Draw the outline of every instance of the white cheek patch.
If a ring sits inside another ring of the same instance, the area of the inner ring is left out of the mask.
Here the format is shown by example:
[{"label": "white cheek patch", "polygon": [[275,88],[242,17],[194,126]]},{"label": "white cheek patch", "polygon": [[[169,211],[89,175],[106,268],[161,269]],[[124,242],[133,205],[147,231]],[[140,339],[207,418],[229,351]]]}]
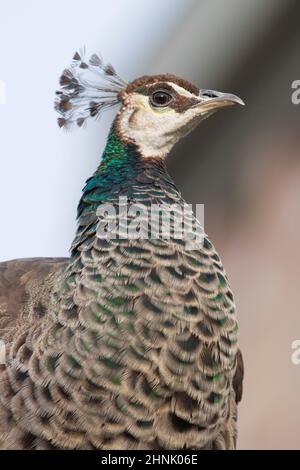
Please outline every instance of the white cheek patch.
[{"label": "white cheek patch", "polygon": [[137,107],[141,107],[145,109],[145,110],[149,108],[149,100],[148,96],[143,95],[136,93],[134,93],[133,96],[134,103]]},{"label": "white cheek patch", "polygon": [[[143,156],[144,157],[165,157],[180,138],[189,133],[195,126],[195,119],[197,116],[197,110],[191,109],[183,113],[179,113],[170,107],[154,109],[150,104],[148,96],[135,93],[131,96],[131,106],[123,111],[121,115],[120,124],[122,132],[133,141],[135,142]],[[196,96],[174,83],[170,83],[176,93],[189,98],[194,98]]]},{"label": "white cheek patch", "polygon": [[165,156],[171,149],[176,142],[174,134],[174,126],[177,127],[179,123],[176,123],[176,114],[173,109],[163,113],[157,113],[149,106],[139,105],[138,110],[130,109],[123,112],[120,121],[121,131],[127,136],[136,143],[143,156],[146,157]]}]

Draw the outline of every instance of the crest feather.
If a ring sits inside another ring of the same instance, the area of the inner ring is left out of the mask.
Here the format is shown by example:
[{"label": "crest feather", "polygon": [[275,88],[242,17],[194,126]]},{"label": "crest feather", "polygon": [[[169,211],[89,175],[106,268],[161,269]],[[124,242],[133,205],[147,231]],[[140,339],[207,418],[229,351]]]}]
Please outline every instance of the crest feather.
[{"label": "crest feather", "polygon": [[119,93],[127,84],[116,72],[114,68],[111,64],[104,64],[102,57],[98,54],[94,54],[87,60],[85,56],[85,50],[75,52],[70,67],[64,70],[60,78],[60,89],[56,92],[55,109],[61,115],[58,119],[58,126],[65,128],[69,128],[75,125],[82,127],[85,123],[87,118],[91,117],[98,118],[104,110],[113,107],[119,103]]}]

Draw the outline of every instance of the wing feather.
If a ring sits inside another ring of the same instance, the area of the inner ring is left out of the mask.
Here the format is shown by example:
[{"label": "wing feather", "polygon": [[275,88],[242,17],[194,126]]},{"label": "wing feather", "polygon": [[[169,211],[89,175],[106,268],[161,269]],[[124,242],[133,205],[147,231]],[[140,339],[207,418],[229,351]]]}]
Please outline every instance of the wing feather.
[{"label": "wing feather", "polygon": [[47,312],[47,305],[55,279],[59,273],[67,265],[67,259],[63,258],[32,258],[28,259],[20,259],[0,263],[0,339],[4,340],[9,339],[11,333],[20,321],[25,321],[33,315],[39,318]]}]

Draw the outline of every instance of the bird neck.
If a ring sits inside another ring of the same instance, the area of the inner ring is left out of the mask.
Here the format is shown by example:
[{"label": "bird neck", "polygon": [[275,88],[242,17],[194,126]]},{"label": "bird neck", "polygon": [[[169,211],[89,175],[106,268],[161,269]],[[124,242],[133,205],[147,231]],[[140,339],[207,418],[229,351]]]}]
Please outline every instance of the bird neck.
[{"label": "bird neck", "polygon": [[135,145],[125,141],[125,139],[119,135],[116,124],[114,122],[108,136],[106,145],[102,156],[100,165],[96,171],[96,175],[105,175],[109,173],[115,178],[120,181],[124,178],[125,174],[121,171],[125,168],[130,171],[136,170],[142,160],[142,156]]},{"label": "bird neck", "polygon": [[144,157],[135,144],[126,141],[119,133],[116,125],[114,122],[108,137],[106,146],[102,155],[101,162],[98,168],[92,177],[88,179],[83,191],[83,194],[78,207],[78,218],[84,213],[88,207],[89,212],[94,208],[96,211],[98,205],[104,203],[108,202],[119,195],[125,195],[138,201],[138,191],[135,189],[141,186],[145,189],[152,188],[154,184],[163,188],[172,188],[172,191],[178,191],[174,183],[167,170],[164,159],[157,157]]},{"label": "bird neck", "polygon": [[94,176],[103,176],[105,180],[109,174],[111,182],[112,181],[126,184],[130,179],[136,177],[140,174],[145,173],[150,167],[154,173],[153,176],[157,176],[158,180],[160,176],[165,175],[169,177],[165,163],[165,159],[161,157],[145,157],[135,143],[133,143],[120,132],[116,119],[111,128],[104,151],[102,155],[101,162]]}]

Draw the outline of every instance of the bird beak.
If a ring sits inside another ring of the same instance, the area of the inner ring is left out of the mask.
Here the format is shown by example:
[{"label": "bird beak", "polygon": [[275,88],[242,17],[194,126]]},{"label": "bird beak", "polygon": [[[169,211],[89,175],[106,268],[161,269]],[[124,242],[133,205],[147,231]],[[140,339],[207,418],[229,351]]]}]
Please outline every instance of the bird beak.
[{"label": "bird beak", "polygon": [[213,90],[201,89],[199,93],[199,102],[195,106],[199,107],[199,111],[203,112],[207,112],[215,110],[219,108],[228,106],[236,104],[245,105],[244,101],[236,95],[227,93],[220,92]]}]

